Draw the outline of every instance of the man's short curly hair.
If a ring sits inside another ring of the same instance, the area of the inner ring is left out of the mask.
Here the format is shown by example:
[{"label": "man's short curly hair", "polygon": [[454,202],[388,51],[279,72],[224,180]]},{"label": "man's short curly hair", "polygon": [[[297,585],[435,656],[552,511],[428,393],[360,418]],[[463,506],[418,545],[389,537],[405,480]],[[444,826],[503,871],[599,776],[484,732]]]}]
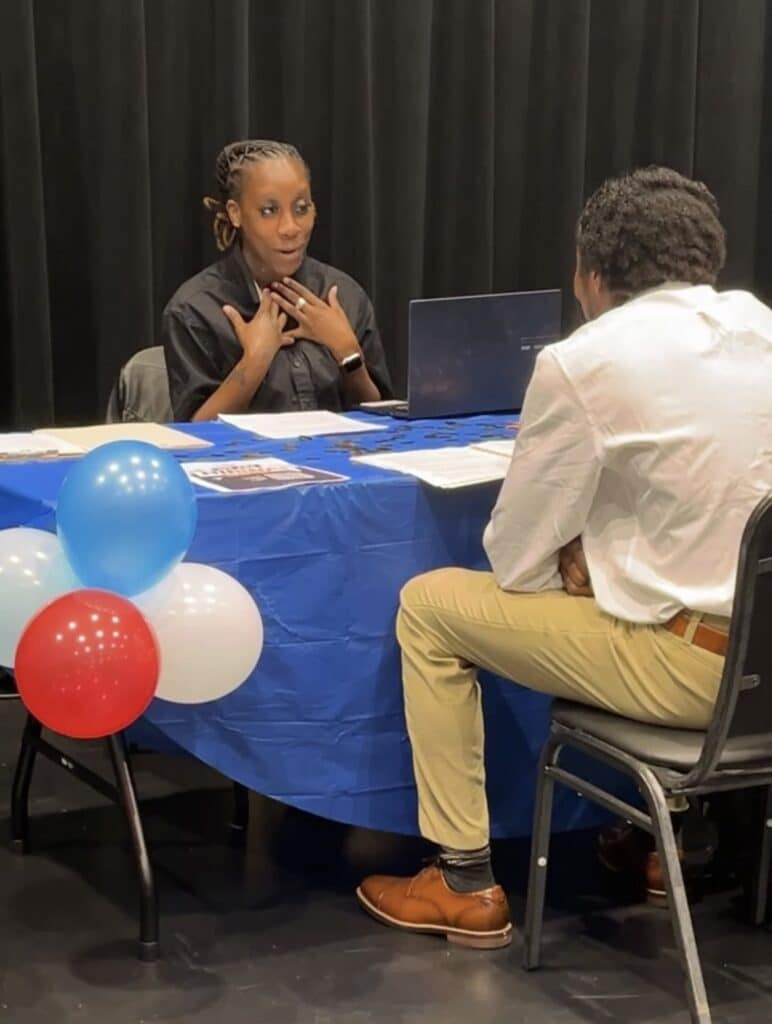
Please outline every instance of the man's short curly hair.
[{"label": "man's short curly hair", "polygon": [[714,285],[726,259],[726,235],[720,220],[718,202],[705,184],[687,178],[668,167],[650,166],[606,180],[589,199],[578,221],[576,239],[581,272],[598,272],[609,290],[621,301],[650,288],[674,281]]}]

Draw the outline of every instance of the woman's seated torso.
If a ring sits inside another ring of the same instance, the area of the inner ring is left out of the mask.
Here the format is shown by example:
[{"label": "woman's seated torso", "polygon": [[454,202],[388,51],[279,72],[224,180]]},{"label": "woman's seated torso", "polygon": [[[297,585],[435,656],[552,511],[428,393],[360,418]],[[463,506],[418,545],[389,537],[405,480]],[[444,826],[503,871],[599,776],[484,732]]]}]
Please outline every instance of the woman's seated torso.
[{"label": "woman's seated torso", "polygon": [[[239,245],[235,244],[224,256],[184,283],[168,303],[163,318],[163,338],[174,418],[178,421],[188,420],[236,366],[243,351],[221,307],[232,305],[246,321],[253,319],[259,301],[257,288],[248,271]],[[316,409],[339,411],[345,408],[340,369],[327,347],[302,339],[278,350],[247,411],[273,412]],[[293,277],[319,297],[326,297],[332,285],[338,285],[338,298],[359,341],[369,374],[385,399],[392,393],[384,353],[371,302],[361,286],[342,271],[307,256]],[[286,331],[297,326],[289,322]]]}]

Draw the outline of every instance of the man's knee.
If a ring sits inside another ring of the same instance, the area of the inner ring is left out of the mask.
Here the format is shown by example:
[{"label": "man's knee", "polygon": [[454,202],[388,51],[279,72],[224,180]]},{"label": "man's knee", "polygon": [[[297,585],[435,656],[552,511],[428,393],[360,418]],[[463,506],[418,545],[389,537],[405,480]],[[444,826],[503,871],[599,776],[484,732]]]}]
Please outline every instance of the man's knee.
[{"label": "man's knee", "polygon": [[440,568],[414,577],[407,581],[403,586],[400,592],[400,609],[401,613],[412,612],[421,607],[431,608],[440,603],[439,599],[440,595],[445,595],[458,581],[458,576],[464,572],[456,568]]},{"label": "man's knee", "polygon": [[434,631],[441,622],[448,595],[458,583],[458,575],[464,571],[454,568],[441,568],[414,577],[405,583],[400,592],[400,600],[396,623],[396,632],[398,641],[403,649],[415,642],[418,637]]}]

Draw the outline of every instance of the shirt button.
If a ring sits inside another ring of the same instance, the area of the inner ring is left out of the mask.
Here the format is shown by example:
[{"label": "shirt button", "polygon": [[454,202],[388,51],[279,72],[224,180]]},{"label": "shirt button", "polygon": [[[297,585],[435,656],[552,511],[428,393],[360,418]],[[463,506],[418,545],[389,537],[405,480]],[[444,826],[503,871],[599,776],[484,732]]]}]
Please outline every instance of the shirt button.
[{"label": "shirt button", "polygon": [[294,367],[298,368],[301,366],[301,362],[300,358],[296,357],[292,360]]}]

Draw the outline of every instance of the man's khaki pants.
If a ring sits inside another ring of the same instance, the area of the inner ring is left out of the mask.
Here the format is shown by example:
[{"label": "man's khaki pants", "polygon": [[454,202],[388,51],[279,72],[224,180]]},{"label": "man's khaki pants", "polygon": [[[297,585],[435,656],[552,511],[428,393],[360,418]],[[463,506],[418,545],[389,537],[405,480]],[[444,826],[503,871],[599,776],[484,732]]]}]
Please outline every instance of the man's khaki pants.
[{"label": "man's khaki pants", "polygon": [[477,669],[483,668],[541,692],[590,704],[644,722],[696,728],[705,727],[711,714],[723,665],[723,658],[690,644],[693,626],[682,639],[660,626],[634,625],[605,615],[592,598],[571,597],[561,590],[521,595],[500,590],[491,573],[458,569],[442,569],[411,579],[402,590],[396,633],[402,650],[404,696],[419,802],[419,824],[422,835],[439,844],[463,850],[482,848],[490,839],[483,761],[484,732]]}]

